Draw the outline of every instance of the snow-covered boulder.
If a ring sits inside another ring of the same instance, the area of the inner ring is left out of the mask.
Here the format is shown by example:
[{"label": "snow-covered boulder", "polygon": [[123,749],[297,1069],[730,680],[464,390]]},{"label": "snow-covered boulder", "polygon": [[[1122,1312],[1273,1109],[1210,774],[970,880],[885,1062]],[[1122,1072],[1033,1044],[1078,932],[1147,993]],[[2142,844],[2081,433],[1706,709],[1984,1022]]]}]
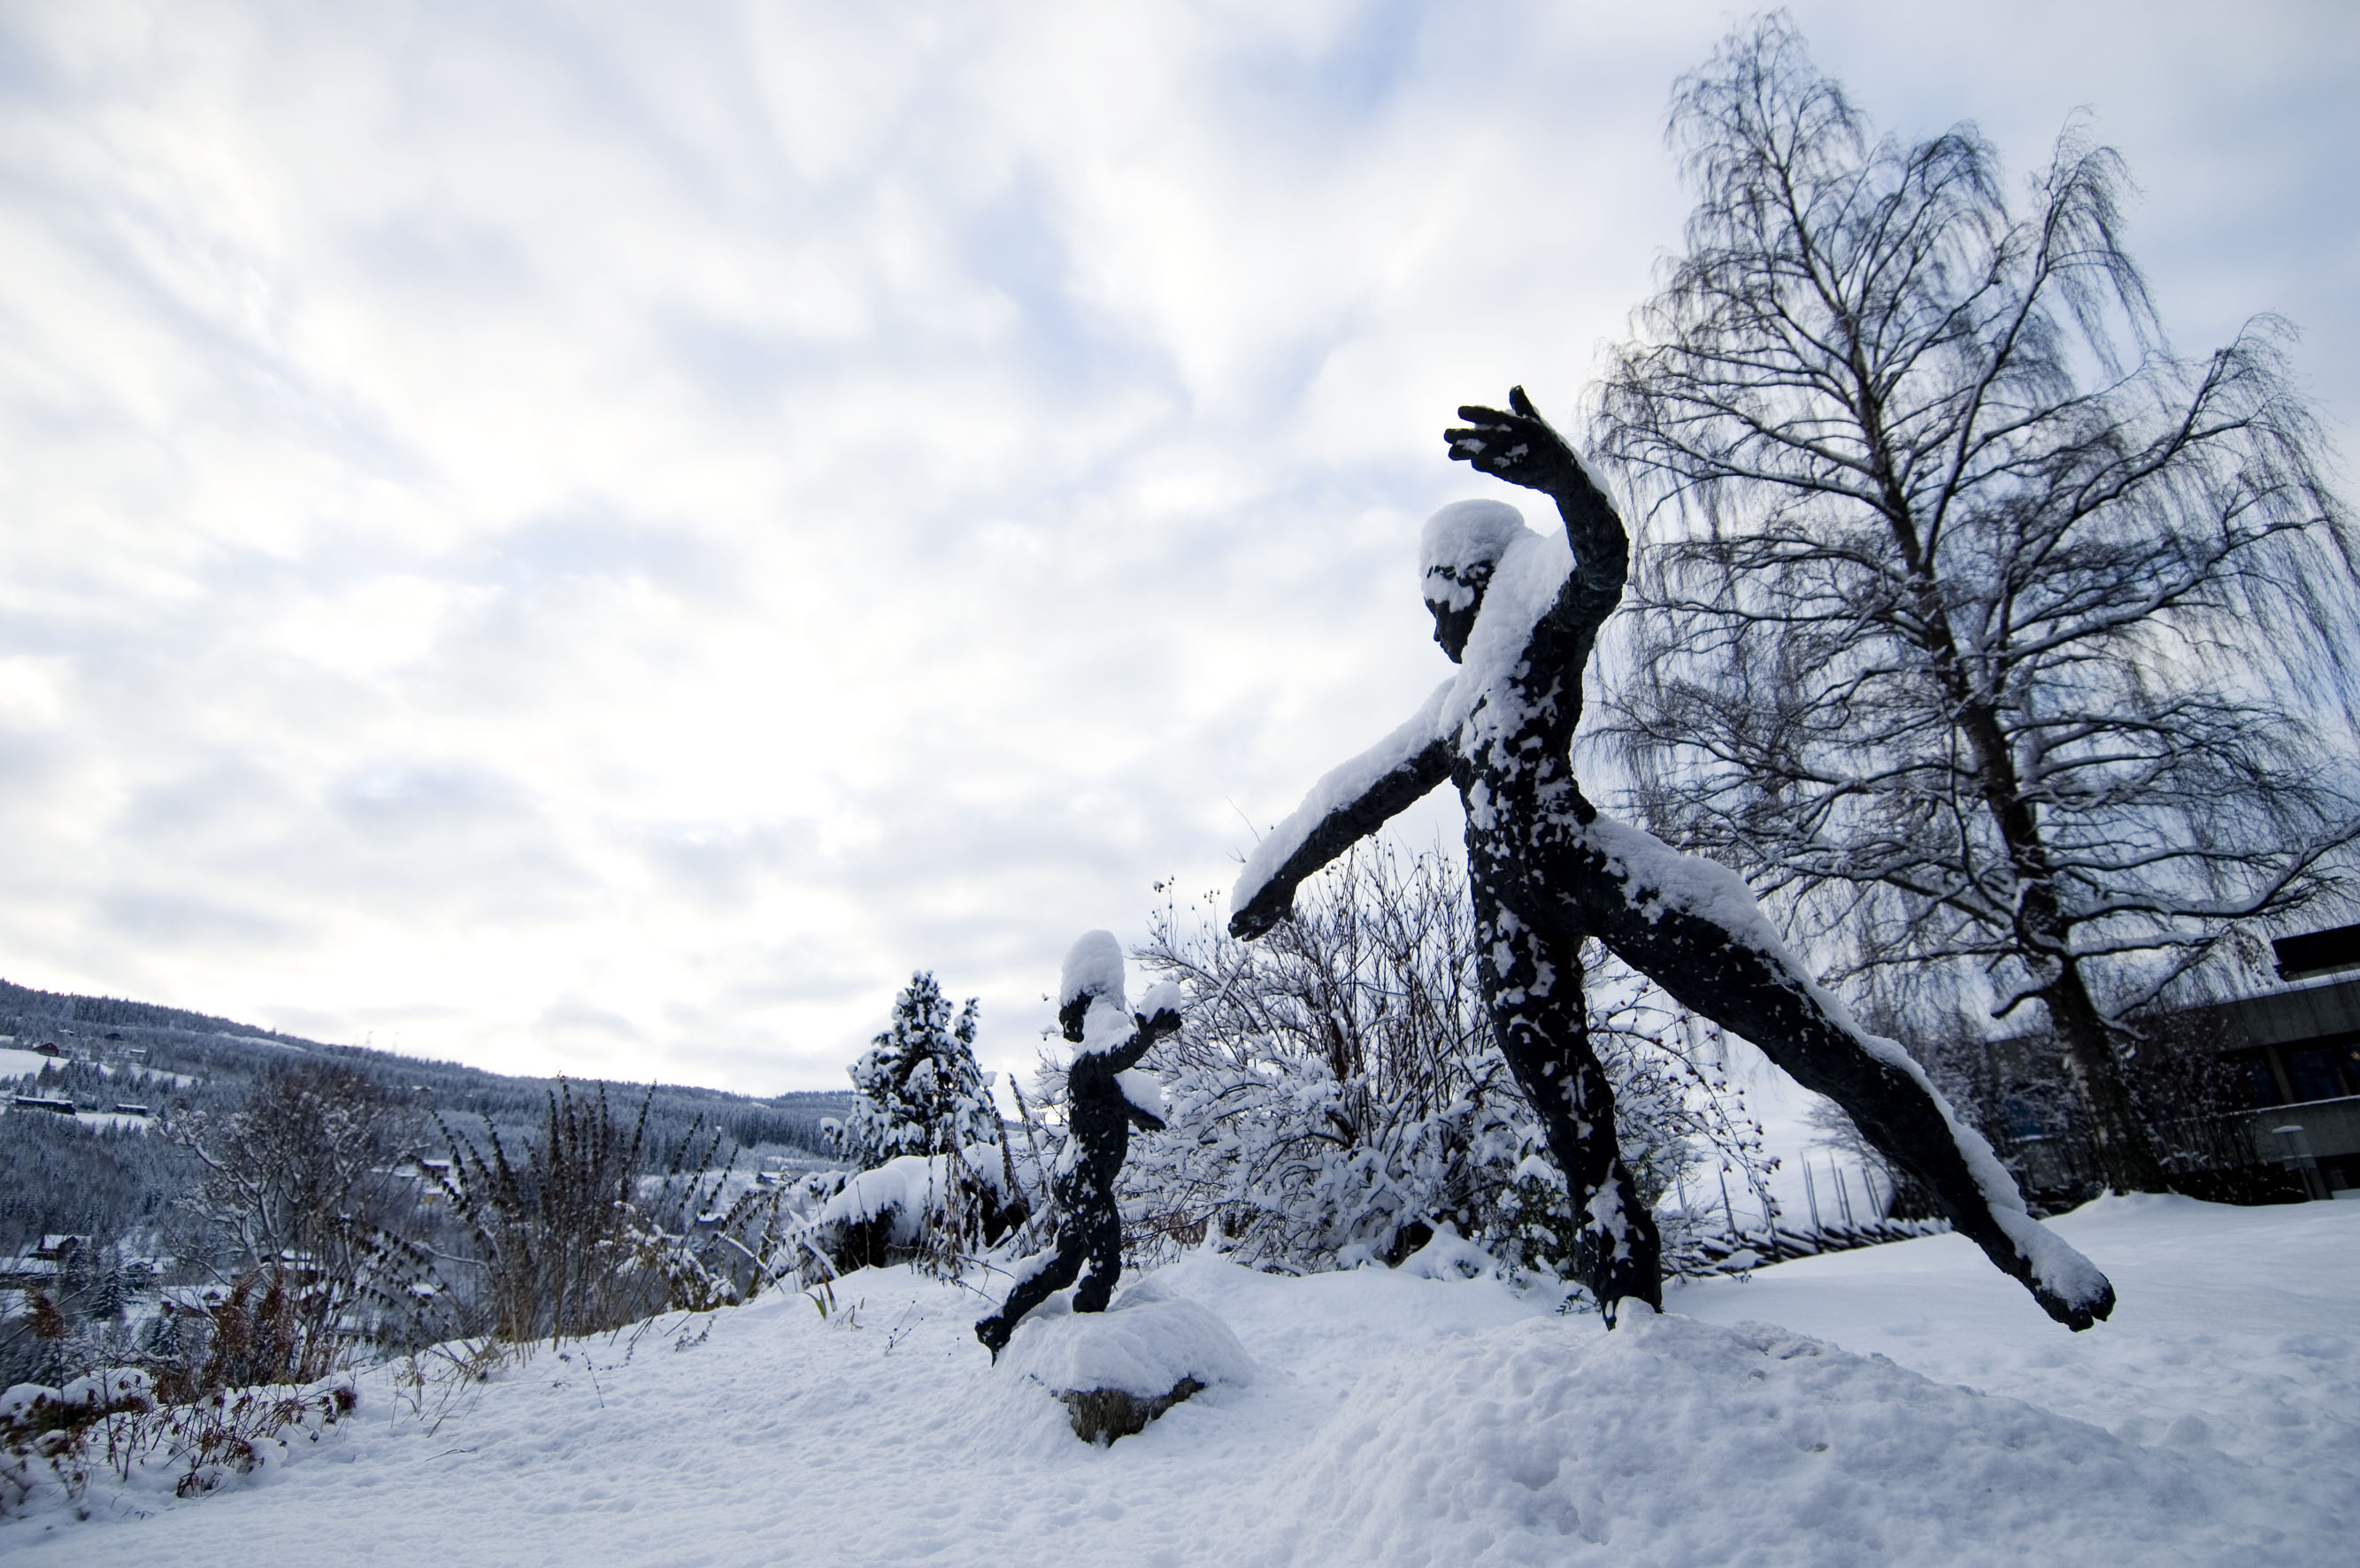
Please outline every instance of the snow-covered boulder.
[{"label": "snow-covered boulder", "polygon": [[1446,1221],[1416,1249],[1398,1265],[1399,1271],[1408,1276],[1448,1281],[1504,1277],[1507,1270],[1484,1248],[1459,1236],[1455,1226]]},{"label": "snow-covered boulder", "polygon": [[1164,1290],[1153,1276],[1131,1287],[1103,1313],[1074,1313],[1062,1295],[1052,1299],[1021,1323],[999,1361],[1007,1373],[1039,1382],[1068,1406],[1074,1432],[1087,1442],[1108,1443],[1139,1432],[1171,1407],[1215,1384],[1245,1384],[1252,1379],[1255,1363],[1225,1323],[1201,1304]]}]

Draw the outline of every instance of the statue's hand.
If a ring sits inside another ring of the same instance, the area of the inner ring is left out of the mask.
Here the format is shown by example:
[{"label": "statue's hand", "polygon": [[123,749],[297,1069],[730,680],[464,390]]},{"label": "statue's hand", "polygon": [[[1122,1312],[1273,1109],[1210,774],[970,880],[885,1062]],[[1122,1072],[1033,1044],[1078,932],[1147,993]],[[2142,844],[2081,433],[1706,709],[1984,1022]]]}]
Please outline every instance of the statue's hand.
[{"label": "statue's hand", "polygon": [[1183,994],[1177,985],[1166,981],[1149,989],[1134,1017],[1135,1027],[1143,1036],[1153,1040],[1176,1033],[1182,1027]]},{"label": "statue's hand", "polygon": [[1520,386],[1511,390],[1509,412],[1480,406],[1462,406],[1457,412],[1469,425],[1444,431],[1451,458],[1513,484],[1557,496],[1568,484],[1587,478],[1569,444],[1539,414]]}]

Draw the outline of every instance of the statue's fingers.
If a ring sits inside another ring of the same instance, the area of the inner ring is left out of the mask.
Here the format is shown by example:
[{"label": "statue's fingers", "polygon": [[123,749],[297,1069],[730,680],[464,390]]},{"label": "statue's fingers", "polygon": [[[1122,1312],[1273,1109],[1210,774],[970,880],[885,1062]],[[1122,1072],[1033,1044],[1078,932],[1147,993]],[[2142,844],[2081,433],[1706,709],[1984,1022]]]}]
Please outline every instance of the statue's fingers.
[{"label": "statue's fingers", "polygon": [[1502,429],[1449,430],[1445,432],[1451,456],[1488,465],[1517,460],[1532,452],[1535,438],[1528,428],[1510,427]]},{"label": "statue's fingers", "polygon": [[1541,417],[1521,386],[1512,387],[1509,399],[1511,409],[1516,414],[1529,419],[1540,420]]},{"label": "statue's fingers", "polygon": [[1496,426],[1510,423],[1514,417],[1502,410],[1484,406],[1459,406],[1458,412],[1458,417],[1471,423]]}]

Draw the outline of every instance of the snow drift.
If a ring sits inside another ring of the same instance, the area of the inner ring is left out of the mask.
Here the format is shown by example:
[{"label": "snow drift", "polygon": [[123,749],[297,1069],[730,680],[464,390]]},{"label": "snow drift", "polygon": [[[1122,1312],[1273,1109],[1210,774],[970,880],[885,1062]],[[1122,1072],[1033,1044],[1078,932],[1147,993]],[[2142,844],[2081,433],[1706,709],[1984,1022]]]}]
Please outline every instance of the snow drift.
[{"label": "snow drift", "polygon": [[83,1523],[56,1497],[0,1525],[0,1554],[16,1563],[243,1568],[257,1562],[550,1564],[997,1563],[1065,1564],[1612,1564],[1616,1568],[1850,1568],[1850,1564],[2309,1565],[2348,1562],[2360,1508],[2360,1203],[2245,1210],[2146,1198],[2103,1202],[2055,1222],[2068,1239],[2105,1255],[2126,1290],[2116,1320],[2069,1337],[1955,1235],[1819,1258],[1675,1290],[1660,1320],[1633,1312],[1615,1334],[1450,1258],[1426,1278],[1375,1267],[1297,1279],[1261,1274],[1200,1252],[1156,1273],[1139,1302],[1189,1303],[1227,1325],[1253,1364],[1251,1381],[1216,1384],[1109,1449],[1078,1443],[1048,1388],[992,1365],[970,1335],[974,1290],[899,1269],[848,1275],[825,1320],[792,1291],[736,1310],[563,1346],[421,1408],[390,1372],[362,1377],[355,1413],[211,1497],[93,1478]]}]

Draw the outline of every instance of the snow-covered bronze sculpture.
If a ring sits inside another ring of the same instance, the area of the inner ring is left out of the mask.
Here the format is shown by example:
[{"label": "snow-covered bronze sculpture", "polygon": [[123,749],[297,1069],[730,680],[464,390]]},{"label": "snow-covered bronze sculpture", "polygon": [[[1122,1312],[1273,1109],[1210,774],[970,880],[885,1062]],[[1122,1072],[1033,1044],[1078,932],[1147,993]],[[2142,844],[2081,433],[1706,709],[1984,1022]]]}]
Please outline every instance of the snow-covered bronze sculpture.
[{"label": "snow-covered bronze sculpture", "polygon": [[1514,507],[1492,501],[1461,502],[1436,513],[1423,534],[1424,593],[1442,648],[1460,667],[1399,730],[1320,780],[1299,809],[1260,844],[1233,892],[1231,932],[1251,939],[1285,917],[1300,882],[1448,778],[1462,796],[1481,982],[1502,1051],[1541,1121],[1581,1226],[1576,1263],[1610,1322],[1622,1301],[1662,1301],[1657,1235],[1618,1155],[1612,1095],[1588,1039],[1579,949],[1591,936],[1691,1010],[1751,1041],[1806,1087],[1837,1101],[1880,1150],[1922,1181],[1954,1224],[2058,1320],[2078,1330],[2110,1313],[2114,1294],[2102,1273],[2028,1215],[2015,1184],[1980,1135],[1958,1123],[1919,1068],[1896,1043],[1869,1034],[1789,955],[1741,880],[1716,863],[1677,853],[1646,833],[1602,815],[1581,795],[1568,759],[1585,663],[1626,582],[1629,541],[1620,518],[1566,442],[1515,388],[1509,411],[1468,406],[1446,438],[1453,459],[1552,498],[1566,527],[1563,539],[1529,531]]},{"label": "snow-covered bronze sculpture", "polygon": [[1075,1048],[1067,1076],[1067,1140],[1051,1184],[1059,1214],[1055,1244],[1017,1265],[1015,1282],[1000,1312],[977,1323],[976,1334],[997,1356],[1023,1316],[1089,1267],[1072,1304],[1079,1313],[1105,1311],[1120,1274],[1120,1220],[1114,1192],[1131,1126],[1161,1129],[1160,1088],[1137,1067],[1151,1045],[1181,1028],[1180,990],[1168,983],[1152,987],[1136,1015],[1125,1004],[1122,953],[1112,934],[1096,930],[1078,939],[1065,960],[1059,995],[1059,1020],[1063,1035]]}]

